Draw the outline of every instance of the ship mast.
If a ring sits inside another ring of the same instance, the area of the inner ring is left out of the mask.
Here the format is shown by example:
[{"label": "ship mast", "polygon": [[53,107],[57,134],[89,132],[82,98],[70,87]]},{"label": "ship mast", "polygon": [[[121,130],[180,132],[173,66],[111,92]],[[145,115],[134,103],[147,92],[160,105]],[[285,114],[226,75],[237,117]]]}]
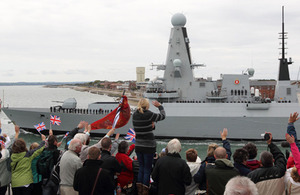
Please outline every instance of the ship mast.
[{"label": "ship mast", "polygon": [[288,65],[293,63],[291,58],[290,57],[289,62],[285,57],[285,39],[287,39],[287,32],[284,32],[284,6],[282,6],[282,32],[280,33],[281,45],[281,58],[279,59],[280,63],[279,72],[278,81],[289,81],[290,79],[289,71],[288,66]]}]

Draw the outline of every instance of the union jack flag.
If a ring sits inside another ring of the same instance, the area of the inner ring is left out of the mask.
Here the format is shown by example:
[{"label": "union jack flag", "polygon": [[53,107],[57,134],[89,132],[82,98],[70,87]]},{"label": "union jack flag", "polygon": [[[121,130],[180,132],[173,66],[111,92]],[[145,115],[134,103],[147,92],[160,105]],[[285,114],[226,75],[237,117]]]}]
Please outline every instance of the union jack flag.
[{"label": "union jack flag", "polygon": [[0,141],[0,145],[6,146],[5,145],[5,144],[1,139]]},{"label": "union jack flag", "polygon": [[136,134],[134,130],[134,129],[131,128],[129,129],[127,134],[124,138],[134,143],[135,143],[135,140]]},{"label": "union jack flag", "polygon": [[64,139],[68,136],[69,132],[68,132],[64,135],[63,139]]},{"label": "union jack flag", "polygon": [[55,115],[50,115],[50,120],[53,125],[58,125],[58,127],[61,123],[60,117],[59,117]]},{"label": "union jack flag", "polygon": [[40,123],[36,125],[33,126],[37,129],[38,133],[39,132],[46,129],[46,127],[43,121],[42,123]]}]

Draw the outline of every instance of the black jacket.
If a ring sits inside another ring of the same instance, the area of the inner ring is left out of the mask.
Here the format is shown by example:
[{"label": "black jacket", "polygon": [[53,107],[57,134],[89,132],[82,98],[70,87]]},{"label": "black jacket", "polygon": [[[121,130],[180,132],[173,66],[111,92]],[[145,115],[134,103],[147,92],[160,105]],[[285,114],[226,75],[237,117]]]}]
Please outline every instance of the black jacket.
[{"label": "black jacket", "polygon": [[102,150],[101,155],[101,159],[103,162],[101,166],[101,167],[110,171],[110,175],[113,179],[116,173],[120,173],[122,171],[122,167],[121,166],[117,160],[114,156],[112,156],[110,152],[106,150]]},{"label": "black jacket", "polygon": [[69,133],[66,138],[65,143],[66,143],[65,146],[65,150],[68,150],[68,145],[70,140],[71,141],[76,134],[77,134],[80,129],[77,127],[75,128],[71,131]]},{"label": "black jacket", "polygon": [[168,154],[157,161],[153,171],[152,174],[152,179],[157,183],[158,187],[158,194],[161,195],[172,194],[177,195],[181,195],[185,193],[185,185],[190,185],[192,181],[192,177],[190,171],[190,169],[186,162],[182,159],[178,153],[174,153],[176,154]]},{"label": "black jacket", "polygon": [[[78,169],[75,174],[74,179],[73,186],[74,190],[79,191],[79,195],[86,195],[86,194],[90,195],[92,191],[99,169],[100,168],[103,161],[99,160],[93,160],[87,159],[84,163],[82,168]],[[108,170],[102,168],[98,178],[96,186],[93,194],[96,195],[112,195],[114,192],[114,182],[109,175],[110,174]]]},{"label": "black jacket", "polygon": [[269,147],[274,159],[275,159],[274,166],[270,167],[262,167],[254,170],[248,174],[248,177],[255,183],[257,183],[265,180],[276,179],[283,177],[285,175],[286,167],[286,160],[284,155],[280,150],[275,144],[272,143],[267,146]]}]

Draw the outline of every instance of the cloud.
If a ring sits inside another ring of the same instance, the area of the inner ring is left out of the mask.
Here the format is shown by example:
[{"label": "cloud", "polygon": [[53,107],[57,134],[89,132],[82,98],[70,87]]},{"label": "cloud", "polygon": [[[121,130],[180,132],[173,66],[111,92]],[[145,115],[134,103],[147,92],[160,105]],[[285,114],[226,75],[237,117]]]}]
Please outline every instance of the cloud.
[{"label": "cloud", "polygon": [[[32,81],[32,74],[27,74],[28,70],[33,70],[42,76],[33,78],[40,81],[66,81],[85,80],[101,79],[114,80],[128,80],[135,79],[135,68],[141,66],[146,67],[146,77],[162,76],[162,72],[150,71],[150,63],[158,64],[165,63],[171,25],[170,21],[173,14],[180,12],[185,14],[187,18],[187,30],[190,40],[191,52],[194,63],[205,63],[208,67],[197,70],[195,74],[204,75],[212,75],[215,80],[221,73],[238,72],[249,66],[256,69],[255,77],[262,78],[266,77],[277,78],[278,62],[278,33],[281,29],[281,11],[282,1],[265,0],[254,3],[250,0],[236,1],[232,0],[220,1],[204,1],[192,0],[184,1],[180,0],[175,2],[170,0],[160,1],[156,0],[152,1],[121,0],[103,1],[92,0],[87,2],[76,0],[68,0],[64,1],[56,0],[37,1],[31,0],[25,2],[20,0],[0,1],[0,64],[6,64],[15,71],[11,76],[3,78],[12,81]],[[296,78],[300,58],[298,54],[300,50],[300,25],[299,2],[295,0],[284,1],[286,12],[286,29],[289,33],[288,48],[288,55],[294,58],[295,64],[291,67],[291,78]]]},{"label": "cloud", "polygon": [[15,71],[11,69],[9,70],[4,70],[0,72],[2,78],[5,78],[2,80],[9,78],[10,77],[14,77],[15,75]]}]

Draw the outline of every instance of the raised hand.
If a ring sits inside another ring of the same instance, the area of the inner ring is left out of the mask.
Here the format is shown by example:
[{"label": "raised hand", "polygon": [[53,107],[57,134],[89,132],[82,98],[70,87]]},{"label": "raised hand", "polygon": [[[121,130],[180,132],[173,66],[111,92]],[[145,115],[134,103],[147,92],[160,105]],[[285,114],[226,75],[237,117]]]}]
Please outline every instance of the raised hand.
[{"label": "raised hand", "polygon": [[114,134],[115,130],[115,128],[112,128],[106,135],[110,137],[110,136]]},{"label": "raised hand", "polygon": [[287,132],[285,136],[287,141],[289,144],[296,142],[295,141],[295,139],[293,135],[289,135]]},{"label": "raised hand", "polygon": [[81,129],[86,126],[87,122],[85,121],[80,121],[80,122],[77,127],[80,129]]},{"label": "raised hand", "polygon": [[57,147],[60,147],[62,143],[63,142],[58,142],[57,145]]},{"label": "raised hand", "polygon": [[42,134],[41,133],[41,137],[42,141],[45,141],[46,140],[46,136]]},{"label": "raised hand", "polygon": [[152,100],[152,104],[156,107],[162,106],[161,105],[158,101],[154,100],[153,102]]},{"label": "raised hand", "polygon": [[15,125],[15,139],[19,139],[18,138],[20,131],[20,127],[17,125]]},{"label": "raised hand", "polygon": [[220,135],[222,140],[226,140],[228,133],[228,132],[227,128],[224,128],[223,131],[220,131]]},{"label": "raised hand", "polygon": [[289,117],[288,123],[293,123],[299,119],[298,115],[299,117],[299,113],[295,112],[290,114],[290,119]]},{"label": "raised hand", "polygon": [[89,134],[91,130],[91,125],[89,125],[86,121],[84,133],[88,132]]},{"label": "raised hand", "polygon": [[268,133],[270,137],[268,141],[267,139],[267,143],[268,145],[271,144],[272,140],[272,133],[270,132],[265,132]]},{"label": "raised hand", "polygon": [[115,137],[115,140],[118,140],[120,135],[120,133],[117,133]]}]

